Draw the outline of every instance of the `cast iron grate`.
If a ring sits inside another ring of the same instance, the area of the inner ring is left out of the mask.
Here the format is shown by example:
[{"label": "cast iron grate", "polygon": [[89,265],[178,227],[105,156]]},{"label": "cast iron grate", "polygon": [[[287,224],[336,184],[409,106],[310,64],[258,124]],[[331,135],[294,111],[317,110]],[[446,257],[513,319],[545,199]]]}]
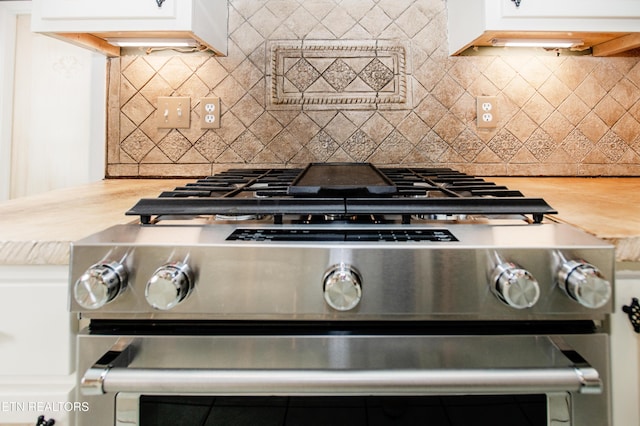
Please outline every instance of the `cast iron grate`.
[{"label": "cast iron grate", "polygon": [[[526,197],[519,191],[447,168],[371,168],[382,176],[383,183],[342,186],[331,186],[315,188],[314,184],[292,190],[296,183],[314,164],[306,168],[242,169],[231,169],[161,193],[158,198],[145,198],[138,201],[126,214],[139,216],[142,223],[147,224],[162,216],[255,215],[272,215],[275,223],[282,223],[283,216],[294,215],[401,215],[404,223],[409,223],[412,216],[441,215],[530,215],[534,223],[541,222],[544,215],[558,213],[542,199]],[[336,172],[342,173],[349,168],[362,166],[344,163],[336,165]]]}]

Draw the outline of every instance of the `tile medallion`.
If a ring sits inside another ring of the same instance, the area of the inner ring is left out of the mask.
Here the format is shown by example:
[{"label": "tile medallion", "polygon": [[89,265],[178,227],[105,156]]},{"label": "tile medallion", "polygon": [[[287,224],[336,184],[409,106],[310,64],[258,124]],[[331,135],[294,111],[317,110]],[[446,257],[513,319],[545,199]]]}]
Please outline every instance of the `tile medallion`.
[{"label": "tile medallion", "polygon": [[269,96],[271,105],[294,105],[317,106],[328,105],[344,107],[365,105],[369,108],[378,104],[394,104],[410,108],[407,87],[408,74],[406,64],[407,46],[400,42],[379,40],[347,41],[304,40],[306,41],[274,41],[270,42],[271,62],[271,84]]}]

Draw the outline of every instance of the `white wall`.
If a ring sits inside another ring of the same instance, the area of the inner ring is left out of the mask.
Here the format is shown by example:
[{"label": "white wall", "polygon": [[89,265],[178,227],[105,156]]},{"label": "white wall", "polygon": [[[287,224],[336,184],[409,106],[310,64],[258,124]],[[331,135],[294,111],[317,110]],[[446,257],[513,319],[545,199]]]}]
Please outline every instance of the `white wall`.
[{"label": "white wall", "polygon": [[47,36],[30,33],[30,1],[0,1],[0,25],[5,24],[0,32],[2,43],[0,47],[0,72],[4,71],[0,106],[3,119],[0,123],[0,181],[0,200],[25,196],[99,180],[104,177],[105,146],[106,60],[103,56]]}]

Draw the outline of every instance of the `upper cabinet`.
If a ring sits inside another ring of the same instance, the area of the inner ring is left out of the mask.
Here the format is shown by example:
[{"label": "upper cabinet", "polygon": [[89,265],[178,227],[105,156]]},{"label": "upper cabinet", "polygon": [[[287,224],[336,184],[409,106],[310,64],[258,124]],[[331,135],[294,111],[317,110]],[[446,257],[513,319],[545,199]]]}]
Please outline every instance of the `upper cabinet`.
[{"label": "upper cabinet", "polygon": [[119,56],[119,46],[131,45],[164,46],[194,45],[205,46],[219,55],[227,55],[227,41],[228,7],[227,0],[93,0],[32,0],[32,31],[55,36],[104,53],[110,56]]},{"label": "upper cabinet", "polygon": [[447,0],[448,5],[449,35],[449,52],[453,55],[459,54],[468,48],[474,46],[493,46],[498,41],[509,39],[560,39],[573,40],[578,44],[575,49],[592,48],[593,56],[607,56],[640,47],[640,0],[472,0]]}]

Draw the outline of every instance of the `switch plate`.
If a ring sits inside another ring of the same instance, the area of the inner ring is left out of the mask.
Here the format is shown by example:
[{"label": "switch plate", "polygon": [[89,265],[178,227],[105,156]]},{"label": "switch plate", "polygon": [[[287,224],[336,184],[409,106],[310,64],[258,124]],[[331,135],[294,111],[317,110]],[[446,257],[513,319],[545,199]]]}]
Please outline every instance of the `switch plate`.
[{"label": "switch plate", "polygon": [[216,97],[208,97],[206,98],[202,98],[200,102],[200,125],[201,129],[220,128],[220,98]]},{"label": "switch plate", "polygon": [[495,128],[497,127],[498,116],[497,97],[493,96],[479,96],[477,99],[477,127],[486,129]]},{"label": "switch plate", "polygon": [[157,128],[190,128],[190,97],[158,97],[157,102]]}]

